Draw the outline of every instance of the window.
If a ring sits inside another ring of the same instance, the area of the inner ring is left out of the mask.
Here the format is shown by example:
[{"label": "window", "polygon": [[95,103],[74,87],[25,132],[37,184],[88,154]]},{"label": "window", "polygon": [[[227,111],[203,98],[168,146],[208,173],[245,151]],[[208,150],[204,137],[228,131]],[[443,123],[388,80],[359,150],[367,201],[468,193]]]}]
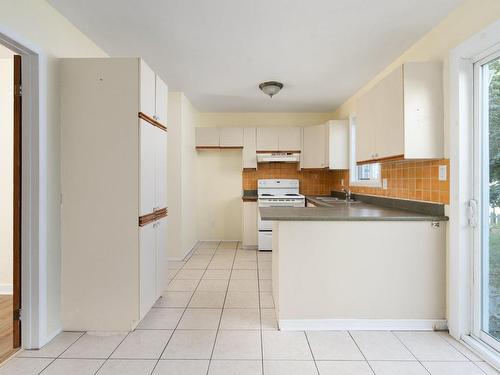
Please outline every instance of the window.
[{"label": "window", "polygon": [[351,115],[349,120],[350,124],[350,180],[349,184],[352,186],[359,186],[380,187],[382,186],[381,179],[381,167],[379,163],[371,163],[359,165],[356,162],[356,116]]}]

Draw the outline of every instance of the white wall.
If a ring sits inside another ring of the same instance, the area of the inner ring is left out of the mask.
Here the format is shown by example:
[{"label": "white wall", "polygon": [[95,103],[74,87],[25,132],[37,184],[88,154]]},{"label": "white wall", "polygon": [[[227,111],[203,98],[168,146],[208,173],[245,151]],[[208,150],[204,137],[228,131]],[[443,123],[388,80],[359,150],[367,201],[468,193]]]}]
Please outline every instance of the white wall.
[{"label": "white wall", "polygon": [[[197,210],[199,214],[198,219],[198,235],[200,240],[242,240],[242,220],[243,214],[242,197],[242,154],[240,150],[224,150],[198,151],[198,177]],[[321,124],[333,118],[331,113],[257,113],[199,113],[197,122],[197,126],[208,127],[239,127],[306,126]]]},{"label": "white wall", "polygon": [[168,99],[168,157],[168,180],[167,184],[168,198],[168,216],[167,251],[169,259],[175,260],[184,258],[187,253],[191,250],[198,240],[197,231],[197,220],[196,193],[197,181],[195,139],[195,125],[197,112],[182,92],[170,92]]},{"label": "white wall", "polygon": [[40,173],[39,177],[40,193],[40,221],[38,249],[41,265],[38,283],[40,290],[40,323],[39,330],[35,335],[35,345],[42,345],[60,330],[60,262],[61,258],[60,235],[60,157],[58,75],[58,57],[106,57],[106,53],[102,50],[59,13],[44,1],[36,0],[2,0],[0,4],[0,32],[37,53],[39,57],[39,153]]},{"label": "white wall", "polygon": [[13,205],[12,201],[13,197],[13,57],[4,57],[0,59],[0,175],[0,273],[0,294],[11,294],[13,281]]}]

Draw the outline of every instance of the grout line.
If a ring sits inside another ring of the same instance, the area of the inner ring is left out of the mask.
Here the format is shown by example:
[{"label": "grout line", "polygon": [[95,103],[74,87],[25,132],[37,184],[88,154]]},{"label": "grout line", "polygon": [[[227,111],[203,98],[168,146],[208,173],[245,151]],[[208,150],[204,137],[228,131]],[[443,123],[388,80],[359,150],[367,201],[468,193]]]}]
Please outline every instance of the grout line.
[{"label": "grout line", "polygon": [[318,375],[320,375],[319,367],[318,366],[315,358],[314,353],[310,344],[308,336],[306,331],[301,331],[304,333],[306,340],[307,343],[312,356],[315,367]]},{"label": "grout line", "polygon": [[[201,281],[201,278],[196,285],[195,289],[192,293],[177,323],[165,345],[157,361],[150,374],[153,374],[165,351],[167,347],[175,333],[184,315],[187,310],[192,299],[193,298],[197,288]],[[202,278],[206,272],[206,268],[202,275]],[[179,269],[183,269],[187,262],[186,263]],[[219,247],[220,243],[217,245],[217,249]],[[212,256],[211,260],[214,257]]]},{"label": "grout line", "polygon": [[394,331],[390,331],[396,338],[409,352],[415,359],[425,370],[427,373],[431,374],[430,372],[417,357],[410,349],[402,340]]},{"label": "grout line", "polygon": [[373,369],[371,365],[368,361],[365,355],[354,338],[349,330],[346,331],[351,338],[352,340],[355,344],[359,351],[362,355],[364,359],[364,360],[367,364],[374,375],[375,375],[375,371]]},{"label": "grout line", "polygon": [[260,281],[259,275],[260,277],[259,264],[258,249],[256,255],[257,261],[257,272],[258,294],[258,304],[259,314],[260,332],[261,354],[261,362],[262,374],[264,374],[264,363],[263,344],[263,340],[262,319],[262,313],[261,302]]},{"label": "grout line", "polygon": [[[206,374],[207,375],[209,374],[210,368],[212,362],[213,356],[219,333],[225,306],[227,295],[229,291],[229,285],[231,281],[231,278],[235,261],[237,250],[238,252],[238,247],[239,241],[236,246],[236,251],[234,252],[232,266],[230,272],[228,283],[225,294],[220,316],[215,338],[212,348],[212,349]],[[208,270],[208,265],[207,268]]]}]

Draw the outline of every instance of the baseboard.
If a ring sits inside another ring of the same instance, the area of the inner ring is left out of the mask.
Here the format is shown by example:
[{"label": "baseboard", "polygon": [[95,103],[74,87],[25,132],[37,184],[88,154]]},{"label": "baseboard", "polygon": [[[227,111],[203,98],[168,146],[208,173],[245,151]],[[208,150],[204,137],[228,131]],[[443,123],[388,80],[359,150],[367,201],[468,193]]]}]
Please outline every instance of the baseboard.
[{"label": "baseboard", "polygon": [[434,320],[430,319],[414,320],[394,320],[372,319],[294,319],[290,320],[279,320],[279,328],[284,331],[325,330],[390,330],[413,331],[424,331],[443,330],[446,326],[446,320]]},{"label": "baseboard", "polygon": [[13,293],[13,284],[0,284],[0,295],[12,295]]}]

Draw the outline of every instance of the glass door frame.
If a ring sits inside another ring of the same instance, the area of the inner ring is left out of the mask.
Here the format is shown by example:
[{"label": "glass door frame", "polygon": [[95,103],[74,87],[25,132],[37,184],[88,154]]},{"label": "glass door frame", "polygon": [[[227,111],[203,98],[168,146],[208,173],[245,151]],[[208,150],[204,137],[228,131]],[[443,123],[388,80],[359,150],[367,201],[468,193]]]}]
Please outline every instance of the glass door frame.
[{"label": "glass door frame", "polygon": [[473,67],[473,87],[474,91],[473,108],[474,115],[473,146],[473,198],[477,205],[477,225],[473,226],[472,282],[471,335],[500,353],[500,342],[483,330],[483,321],[488,318],[488,311],[483,311],[483,301],[488,298],[488,290],[482,287],[486,276],[484,270],[489,263],[483,256],[484,239],[488,238],[489,226],[489,184],[484,182],[489,180],[488,169],[483,166],[489,166],[489,134],[484,116],[488,112],[487,101],[482,99],[488,94],[483,71],[484,66],[500,57],[500,49],[495,52],[475,61]]}]

